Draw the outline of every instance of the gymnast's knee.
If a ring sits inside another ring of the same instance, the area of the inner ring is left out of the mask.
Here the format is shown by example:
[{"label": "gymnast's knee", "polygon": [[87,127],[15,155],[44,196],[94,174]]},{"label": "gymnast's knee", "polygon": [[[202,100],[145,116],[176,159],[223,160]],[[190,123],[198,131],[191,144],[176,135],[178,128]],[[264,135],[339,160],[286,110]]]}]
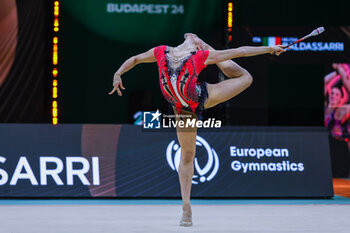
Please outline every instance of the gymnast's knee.
[{"label": "gymnast's knee", "polygon": [[247,87],[248,87],[252,84],[253,80],[253,78],[250,73],[246,70],[244,68],[244,73],[243,78],[245,83],[246,82]]},{"label": "gymnast's knee", "polygon": [[187,149],[181,148],[181,162],[184,163],[193,163],[193,162],[195,155],[195,150],[189,149]]}]

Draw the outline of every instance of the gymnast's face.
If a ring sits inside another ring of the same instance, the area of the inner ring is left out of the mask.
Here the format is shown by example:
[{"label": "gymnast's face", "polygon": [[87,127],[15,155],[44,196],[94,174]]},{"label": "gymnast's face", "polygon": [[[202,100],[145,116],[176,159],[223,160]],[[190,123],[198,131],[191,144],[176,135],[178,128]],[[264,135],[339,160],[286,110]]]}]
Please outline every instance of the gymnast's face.
[{"label": "gymnast's face", "polygon": [[203,48],[203,43],[201,39],[195,34],[191,33],[185,33],[184,35],[185,41],[187,41],[195,47],[196,47],[197,50],[202,50]]},{"label": "gymnast's face", "polygon": [[338,106],[340,104],[342,96],[341,90],[339,88],[333,87],[331,90],[330,96],[329,97],[329,101],[330,105],[334,106]]}]

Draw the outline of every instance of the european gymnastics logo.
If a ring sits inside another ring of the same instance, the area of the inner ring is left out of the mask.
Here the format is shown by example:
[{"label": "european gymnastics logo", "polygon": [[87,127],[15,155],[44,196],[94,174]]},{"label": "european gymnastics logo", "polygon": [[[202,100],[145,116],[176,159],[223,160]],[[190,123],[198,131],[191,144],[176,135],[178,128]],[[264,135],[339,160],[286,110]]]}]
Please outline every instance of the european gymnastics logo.
[{"label": "european gymnastics logo", "polygon": [[[213,179],[217,173],[219,168],[219,159],[217,154],[215,150],[208,144],[206,140],[199,136],[196,136],[196,146],[204,147],[206,151],[207,157],[207,163],[202,169],[199,165],[197,158],[195,158],[194,163],[194,173],[192,181],[193,184],[203,183],[209,181]],[[180,163],[181,155],[181,147],[172,140],[168,145],[166,152],[166,157],[168,164],[172,170],[177,171]]]}]

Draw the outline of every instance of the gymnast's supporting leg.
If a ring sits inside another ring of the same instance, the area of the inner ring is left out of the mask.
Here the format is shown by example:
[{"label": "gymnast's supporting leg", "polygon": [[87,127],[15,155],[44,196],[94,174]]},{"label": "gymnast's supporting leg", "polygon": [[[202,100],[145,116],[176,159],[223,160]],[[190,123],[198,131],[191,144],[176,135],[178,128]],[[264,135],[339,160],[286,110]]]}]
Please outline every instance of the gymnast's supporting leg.
[{"label": "gymnast's supporting leg", "polygon": [[[196,140],[197,130],[196,128],[184,129],[177,127],[177,135],[181,148],[181,159],[178,171],[181,189],[181,193],[183,202],[183,214],[180,223],[181,226],[192,226],[192,214],[190,202],[190,198],[193,174],[194,170],[194,161],[196,149]],[[209,108],[228,100],[239,94],[251,85],[252,81],[252,77],[247,71],[231,60],[230,60],[219,63],[219,67],[229,79],[216,84],[207,84],[209,97],[205,105],[205,108]],[[197,117],[192,112],[191,117]],[[176,110],[174,109],[175,114],[177,114]],[[177,122],[179,119],[177,116]]]},{"label": "gymnast's supporting leg", "polygon": [[[196,150],[196,142],[197,128],[181,128],[177,127],[177,135],[181,148],[181,158],[178,170],[179,179],[180,181],[182,201],[183,201],[183,214],[180,222],[180,226],[192,226],[192,214],[190,202],[191,189],[192,183],[192,179],[194,171],[194,161]],[[196,114],[184,112],[186,113],[181,114],[191,114],[191,118],[196,118]],[[177,116],[177,121],[180,120]],[[174,110],[174,111],[176,115],[176,110]]]}]

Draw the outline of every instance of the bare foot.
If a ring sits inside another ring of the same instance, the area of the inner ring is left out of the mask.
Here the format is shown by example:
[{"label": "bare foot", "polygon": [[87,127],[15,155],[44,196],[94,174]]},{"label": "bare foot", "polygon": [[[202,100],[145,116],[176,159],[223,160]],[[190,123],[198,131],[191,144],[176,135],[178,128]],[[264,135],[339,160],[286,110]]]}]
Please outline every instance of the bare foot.
[{"label": "bare foot", "polygon": [[189,227],[193,225],[192,220],[192,214],[191,207],[188,203],[188,205],[183,205],[183,212],[182,217],[180,221],[180,226]]}]

